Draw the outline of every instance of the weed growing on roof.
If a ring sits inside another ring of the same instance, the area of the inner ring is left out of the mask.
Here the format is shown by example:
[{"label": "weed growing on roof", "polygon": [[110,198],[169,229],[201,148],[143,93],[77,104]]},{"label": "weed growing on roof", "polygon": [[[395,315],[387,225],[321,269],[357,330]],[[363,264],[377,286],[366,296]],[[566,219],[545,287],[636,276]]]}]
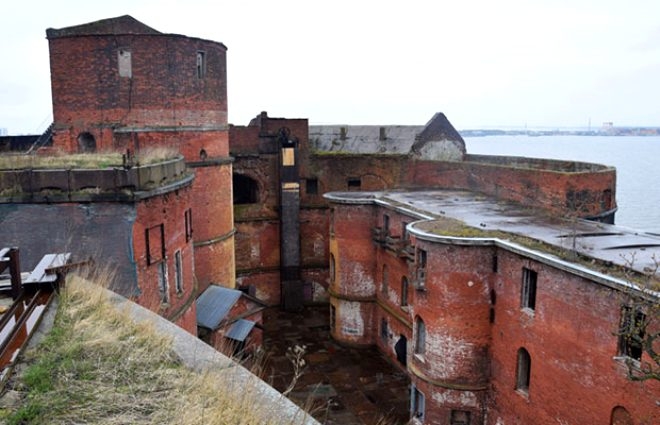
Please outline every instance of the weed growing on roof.
[{"label": "weed growing on roof", "polygon": [[134,322],[128,312],[117,308],[107,300],[108,292],[101,288],[109,284],[112,277],[105,273],[92,278],[98,285],[80,277],[70,276],[62,291],[53,329],[39,345],[26,352],[27,369],[14,381],[14,388],[21,396],[20,406],[3,410],[1,416],[7,424],[183,424],[235,425],[240,424],[278,424],[301,423],[302,415],[295,421],[283,421],[280,414],[264,403],[256,402],[261,387],[257,378],[242,378],[223,369],[198,373],[183,367],[173,352],[171,338],[155,331],[152,325]]}]

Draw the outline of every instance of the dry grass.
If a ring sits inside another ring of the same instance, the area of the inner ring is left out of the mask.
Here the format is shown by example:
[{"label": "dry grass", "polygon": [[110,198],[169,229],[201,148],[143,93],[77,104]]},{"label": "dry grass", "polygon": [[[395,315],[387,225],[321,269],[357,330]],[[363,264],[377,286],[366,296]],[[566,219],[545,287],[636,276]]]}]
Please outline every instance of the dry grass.
[{"label": "dry grass", "polygon": [[[22,401],[18,407],[4,410],[2,416],[7,424],[182,424],[256,424],[297,423],[293,421],[285,421],[275,412],[269,411],[269,407],[255,401],[254,393],[258,390],[258,386],[245,379],[234,379],[224,371],[198,373],[181,366],[171,348],[171,340],[166,336],[158,333],[149,325],[135,323],[126,312],[120,311],[107,300],[107,292],[85,279],[74,277],[68,279],[66,288],[62,293],[54,327],[46,338],[34,349],[27,352],[26,361],[29,365],[16,380],[14,389],[20,392]],[[106,273],[94,280],[107,283],[109,279]]]},{"label": "dry grass", "polygon": [[[0,170],[7,169],[89,169],[121,167],[123,166],[122,152],[101,152],[97,153],[87,153],[52,155],[27,155],[23,154],[17,155],[4,155],[0,156]],[[145,148],[137,154],[132,161],[132,165],[136,165],[140,164],[144,165],[156,163],[175,158],[180,155],[176,149],[167,147]]]}]

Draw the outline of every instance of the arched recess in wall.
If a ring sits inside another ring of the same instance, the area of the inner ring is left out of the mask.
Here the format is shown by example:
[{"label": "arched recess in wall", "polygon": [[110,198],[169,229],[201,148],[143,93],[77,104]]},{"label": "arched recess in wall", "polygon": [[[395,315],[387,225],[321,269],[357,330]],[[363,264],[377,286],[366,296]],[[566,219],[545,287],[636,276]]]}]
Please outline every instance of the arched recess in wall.
[{"label": "arched recess in wall", "polygon": [[233,202],[235,205],[246,204],[256,204],[259,200],[259,189],[257,181],[245,175],[239,174],[233,174],[232,178],[233,186]]},{"label": "arched recess in wall", "polygon": [[77,136],[78,149],[80,152],[87,153],[91,153],[96,151],[96,141],[94,136],[89,132],[82,132]]},{"label": "arched recess in wall", "polygon": [[528,351],[524,348],[519,348],[517,355],[516,382],[516,390],[526,393],[529,391],[530,380],[531,364],[531,357]]},{"label": "arched recess in wall", "polygon": [[628,411],[624,407],[620,406],[617,406],[613,408],[611,415],[610,425],[634,425],[633,419]]}]

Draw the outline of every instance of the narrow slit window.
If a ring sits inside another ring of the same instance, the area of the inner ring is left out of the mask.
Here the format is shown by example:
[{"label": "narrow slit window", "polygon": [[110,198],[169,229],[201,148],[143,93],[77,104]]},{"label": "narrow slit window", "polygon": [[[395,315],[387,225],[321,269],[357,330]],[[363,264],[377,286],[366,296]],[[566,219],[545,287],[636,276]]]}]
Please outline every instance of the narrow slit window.
[{"label": "narrow slit window", "polygon": [[201,79],[205,78],[206,74],[206,53],[202,51],[198,51],[196,55],[196,67],[197,79]]},{"label": "narrow slit window", "polygon": [[537,280],[537,273],[532,270],[527,268],[523,268],[522,279],[521,302],[521,308],[525,308],[531,310],[535,310],[536,304]]},{"label": "narrow slit window", "polygon": [[414,349],[416,354],[425,355],[426,335],[426,329],[424,321],[418,317],[416,323],[415,345]]},{"label": "narrow slit window", "polygon": [[412,386],[411,391],[411,416],[424,423],[425,409],[425,395],[414,386]]},{"label": "narrow slit window", "polygon": [[193,233],[192,218],[192,209],[188,208],[184,213],[185,230],[185,234],[186,242],[189,242],[192,238]]},{"label": "narrow slit window", "polygon": [[177,295],[183,293],[183,269],[182,254],[180,250],[175,252],[175,287]]},{"label": "narrow slit window", "polygon": [[167,262],[163,261],[158,264],[158,284],[159,292],[161,297],[161,301],[164,305],[169,302],[169,288],[168,279]]}]

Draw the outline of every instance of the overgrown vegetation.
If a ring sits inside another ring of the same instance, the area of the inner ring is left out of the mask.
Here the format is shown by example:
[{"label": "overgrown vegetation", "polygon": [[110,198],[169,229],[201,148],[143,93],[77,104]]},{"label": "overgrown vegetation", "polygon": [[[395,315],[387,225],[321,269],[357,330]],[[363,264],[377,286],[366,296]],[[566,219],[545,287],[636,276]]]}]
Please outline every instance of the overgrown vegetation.
[{"label": "overgrown vegetation", "polygon": [[[58,154],[54,155],[26,155],[28,154],[12,155],[14,154],[0,156],[0,170],[13,169],[89,169],[121,167],[125,165],[125,153],[119,152],[108,152],[102,153],[97,153]],[[180,154],[175,149],[164,147],[145,148],[129,158],[131,165],[144,165],[156,163],[175,158]]]},{"label": "overgrown vegetation", "polygon": [[19,393],[21,402],[16,406],[4,409],[1,416],[7,424],[232,424],[296,423],[282,420],[279,413],[270,411],[271,407],[254,401],[257,386],[243,380],[239,384],[219,371],[196,373],[181,365],[171,348],[171,339],[158,333],[149,324],[136,324],[126,312],[120,311],[107,300],[107,293],[98,286],[78,277],[67,278],[67,284],[60,297],[60,302],[53,329],[37,347],[26,352],[27,368],[15,379],[13,391]]}]

